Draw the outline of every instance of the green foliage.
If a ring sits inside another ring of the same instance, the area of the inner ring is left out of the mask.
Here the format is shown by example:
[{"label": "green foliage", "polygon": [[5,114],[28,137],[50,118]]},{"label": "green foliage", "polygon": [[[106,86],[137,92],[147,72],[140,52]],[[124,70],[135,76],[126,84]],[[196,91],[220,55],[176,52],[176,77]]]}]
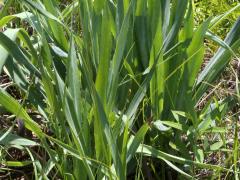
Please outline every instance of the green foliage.
[{"label": "green foliage", "polygon": [[[0,33],[0,69],[9,76],[25,97],[25,101],[21,104],[13,98],[2,88],[0,92],[0,104],[17,118],[21,118],[26,123],[26,127],[36,135],[48,158],[41,161],[29,146],[33,145],[40,146],[31,141],[21,140],[29,144],[21,144],[20,150],[27,146],[27,151],[32,162],[36,179],[47,179],[54,176],[64,179],[126,179],[133,174],[138,180],[150,174],[153,178],[170,179],[169,167],[173,169],[177,178],[196,178],[198,171],[204,169],[215,172],[217,177],[231,172],[236,178],[239,171],[237,164],[239,146],[237,142],[237,128],[235,128],[234,147],[230,152],[224,152],[229,145],[224,135],[230,130],[224,127],[224,121],[228,112],[237,101],[237,97],[227,97],[222,100],[210,99],[200,111],[196,108],[232,58],[239,49],[240,41],[240,18],[236,21],[224,41],[215,34],[209,32],[209,28],[222,20],[209,18],[195,26],[192,0],[161,1],[157,0],[107,0],[97,1],[81,0],[68,2],[65,9],[60,8],[64,2],[54,0],[50,1],[44,0],[40,1],[22,0],[20,9],[21,13],[4,16],[0,21],[0,27],[6,27],[5,31]],[[205,48],[204,43],[205,37],[221,46],[207,65],[201,71],[204,61]],[[207,161],[207,155],[217,151],[225,154],[227,160],[222,164],[212,164]],[[0,144],[6,145],[8,141],[15,142],[18,138],[11,130],[1,132]],[[43,119],[40,126],[28,115],[26,108],[30,105],[31,109],[39,112]],[[26,21],[33,30],[33,34],[29,35],[20,25]],[[11,23],[15,20],[20,21],[18,28],[11,29]],[[42,125],[51,130],[52,136],[48,135],[41,127]],[[8,163],[3,163],[9,168]],[[141,172],[145,170],[149,173]]]},{"label": "green foliage", "polygon": [[[211,17],[222,14],[237,5],[239,1],[237,0],[214,0],[210,1],[206,0],[194,0],[195,8],[195,20],[198,24],[199,23],[203,22],[206,18]],[[232,26],[236,20],[240,15],[240,10],[239,8],[232,13],[226,18],[217,26],[213,29],[213,32],[220,36],[222,38],[224,38],[229,31]]]}]

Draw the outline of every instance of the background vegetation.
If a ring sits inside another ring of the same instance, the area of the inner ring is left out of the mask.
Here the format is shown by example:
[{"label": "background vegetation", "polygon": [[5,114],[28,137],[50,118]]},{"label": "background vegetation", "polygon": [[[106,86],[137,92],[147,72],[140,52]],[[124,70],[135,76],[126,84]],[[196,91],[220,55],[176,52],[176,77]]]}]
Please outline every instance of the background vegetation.
[{"label": "background vegetation", "polygon": [[[195,15],[196,23],[202,22],[207,18],[211,16],[216,16],[221,14],[227,11],[237,5],[239,1],[237,0],[215,0],[211,1],[203,0],[195,0]],[[233,13],[228,16],[229,17],[223,20],[223,21],[219,23],[219,25],[214,28],[214,32],[221,36],[222,37],[224,37],[229,30],[232,25],[234,24],[235,20],[239,17],[240,13],[239,9],[236,9]]]},{"label": "background vegetation", "polygon": [[[240,12],[239,8],[233,8],[240,2],[237,0],[215,0],[211,1],[203,0],[195,0],[195,14],[194,19],[195,17],[195,23],[198,24],[202,23],[203,21],[209,17],[219,16],[220,15],[228,11],[232,8],[234,9],[232,14],[230,14],[216,25],[215,27],[211,29],[212,31],[223,39],[224,39],[229,30],[233,25],[236,19],[240,16]],[[218,45],[212,42],[210,42],[207,46],[211,49],[209,50],[215,51],[218,46]]]},{"label": "background vegetation", "polygon": [[3,6],[0,12],[0,69],[1,73],[0,102],[1,123],[0,128],[0,170],[1,178],[50,179],[201,179],[205,178],[218,179],[239,179],[239,69],[238,57],[240,41],[240,31],[239,4],[235,2],[212,1],[170,0],[161,1],[157,0],[78,0],[74,1],[46,0],[1,1]]}]

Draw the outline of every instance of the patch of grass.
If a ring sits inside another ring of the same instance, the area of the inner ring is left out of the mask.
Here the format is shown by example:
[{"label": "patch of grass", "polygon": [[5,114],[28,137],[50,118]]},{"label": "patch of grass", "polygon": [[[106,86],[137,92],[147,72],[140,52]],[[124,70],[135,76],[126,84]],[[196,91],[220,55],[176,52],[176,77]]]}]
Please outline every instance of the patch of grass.
[{"label": "patch of grass", "polygon": [[[199,23],[203,22],[206,18],[211,17],[218,15],[220,15],[228,11],[232,8],[236,6],[239,2],[238,0],[228,0],[230,1],[222,0],[213,1],[201,0],[196,0],[194,1],[195,7],[195,19],[197,23]],[[234,11],[217,26],[213,29],[214,33],[215,33],[221,37],[224,38],[229,31],[232,26],[237,18],[239,17],[240,13],[240,12],[239,8]]]},{"label": "patch of grass", "polygon": [[[189,0],[160,1],[156,0],[108,0],[90,1],[86,0],[70,1],[66,4],[58,0],[40,1],[24,0],[20,2],[6,1],[9,5],[19,7],[16,14],[4,15],[0,13],[0,27],[4,27],[5,31],[0,33],[0,70],[9,76],[11,80],[21,93],[22,101],[15,99],[1,87],[0,92],[0,102],[5,111],[12,113],[12,124],[10,129],[1,129],[0,142],[6,151],[12,147],[28,154],[27,159],[14,161],[3,157],[1,171],[5,173],[17,167],[24,167],[31,164],[34,171],[34,179],[60,178],[65,179],[123,179],[132,178],[141,179],[145,178],[164,179],[175,178],[179,179],[199,177],[199,173],[206,171],[212,178],[233,176],[238,179],[239,170],[238,161],[239,153],[237,115],[228,115],[238,101],[238,74],[235,74],[235,90],[227,96],[209,96],[210,89],[219,88],[214,84],[234,56],[236,58],[240,43],[240,18],[235,22],[224,41],[209,30],[221,21],[221,18],[209,18],[196,25],[194,19],[193,2]],[[206,39],[217,43],[220,47],[206,64],[204,60]],[[31,137],[21,137],[15,133],[15,124],[20,118],[24,123],[26,128],[31,131]],[[36,111],[41,120],[35,121],[30,114]],[[211,161],[207,156],[218,154],[218,161]],[[197,108],[204,97],[206,99],[201,108]],[[12,29],[11,22],[17,21],[16,27]],[[26,29],[22,28],[24,23],[28,24]],[[31,26],[31,33],[26,31]],[[6,5],[2,12],[6,12]],[[230,126],[226,126],[230,119]]]}]

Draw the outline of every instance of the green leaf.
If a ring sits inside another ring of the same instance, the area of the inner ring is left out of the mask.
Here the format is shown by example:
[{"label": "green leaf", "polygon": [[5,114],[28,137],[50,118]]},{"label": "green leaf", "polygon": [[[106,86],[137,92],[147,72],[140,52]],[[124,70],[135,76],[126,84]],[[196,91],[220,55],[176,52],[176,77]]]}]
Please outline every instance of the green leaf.
[{"label": "green leaf", "polygon": [[168,131],[170,128],[163,125],[162,121],[158,120],[156,121],[155,121],[151,124],[153,124],[153,128],[154,127],[160,131],[163,132]]},{"label": "green leaf", "polygon": [[183,175],[188,178],[192,179],[193,177],[185,172],[183,171],[175,165],[169,161],[163,158],[162,159],[166,164],[179,173]]},{"label": "green leaf", "polygon": [[109,107],[112,107],[115,101],[117,90],[118,84],[117,86],[119,75],[119,70],[121,65],[123,61],[123,54],[126,46],[128,34],[129,30],[131,26],[131,19],[130,19],[133,12],[135,2],[136,1],[132,0],[128,8],[128,10],[126,15],[124,18],[123,23],[121,27],[120,31],[117,37],[116,44],[115,52],[114,53],[112,63],[109,80],[110,83],[108,89],[107,94],[108,92],[108,97]]},{"label": "green leaf", "polygon": [[200,163],[203,163],[204,159],[204,153],[202,149],[197,148],[195,154],[196,161]]},{"label": "green leaf", "polygon": [[96,0],[98,1],[94,1],[94,7],[96,11],[97,14],[101,13],[100,12],[103,8],[105,4],[106,0]]},{"label": "green leaf", "polygon": [[4,17],[0,19],[0,27],[2,27],[8,23],[16,18],[20,18],[21,20],[25,20],[30,18],[33,17],[33,14],[29,12],[21,12],[21,13],[10,15]]},{"label": "green leaf", "polygon": [[211,145],[210,146],[210,150],[212,151],[216,151],[220,149],[223,145],[224,144],[223,141],[220,141],[215,143]]},{"label": "green leaf", "polygon": [[134,155],[139,146],[141,142],[143,142],[145,135],[147,132],[149,128],[148,124],[144,124],[138,131],[134,137],[133,136],[133,140],[128,143],[127,158],[127,162],[129,162]]},{"label": "green leaf", "polygon": [[161,159],[165,159],[169,161],[178,163],[186,165],[195,165],[196,167],[209,169],[216,170],[227,171],[230,169],[227,169],[221,166],[209,164],[196,162],[196,161],[189,160],[181,157],[172,155],[161,151],[156,149],[156,148],[149,146],[145,145],[141,145],[137,150],[137,153],[141,153],[145,156],[157,158]]},{"label": "green leaf", "polygon": [[[31,72],[39,77],[41,76],[39,71],[38,70],[31,62],[28,58],[21,50],[16,43],[15,43],[8,37],[4,34],[0,32],[0,45],[2,45],[9,54],[14,57],[17,61],[21,63],[26,67],[28,68],[30,72]],[[16,36],[19,30],[17,28],[16,30],[12,30],[12,33]]]},{"label": "green leaf", "polygon": [[[4,139],[0,141],[0,144],[7,146],[5,145],[12,145],[27,146],[36,146],[40,144],[38,143],[33,141],[25,138],[23,138],[17,135],[13,134],[8,134]],[[2,133],[0,133],[0,136],[2,136]]]},{"label": "green leaf", "polygon": [[27,128],[36,134],[40,139],[44,137],[43,133],[42,133],[41,129],[38,124],[31,119],[27,113],[17,101],[9,95],[2,89],[0,87],[0,102],[5,108],[5,109],[14,114],[19,118],[23,120],[25,120],[24,121],[26,128]]},{"label": "green leaf", "polygon": [[58,22],[58,23],[63,25],[61,21],[56,17],[45,9],[44,9],[43,5],[38,3],[39,2],[35,2],[30,0],[24,0],[23,2],[30,5],[31,8],[36,10],[43,15],[57,22]]},{"label": "green leaf", "polygon": [[27,166],[33,163],[30,161],[21,161],[23,162],[19,161],[7,161],[3,164],[6,165],[8,167],[22,167]]}]

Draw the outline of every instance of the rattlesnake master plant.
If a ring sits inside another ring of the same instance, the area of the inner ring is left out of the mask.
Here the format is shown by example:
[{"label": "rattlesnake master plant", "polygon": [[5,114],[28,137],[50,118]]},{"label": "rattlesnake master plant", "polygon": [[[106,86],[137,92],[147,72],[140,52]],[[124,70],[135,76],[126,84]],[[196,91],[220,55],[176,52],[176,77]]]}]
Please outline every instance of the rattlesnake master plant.
[{"label": "rattlesnake master plant", "polygon": [[[10,112],[24,120],[26,127],[38,137],[49,158],[41,161],[28,149],[35,172],[35,178],[46,178],[54,176],[65,178],[100,179],[104,178],[113,179],[125,179],[133,174],[137,178],[142,179],[142,166],[153,178],[168,179],[170,168],[175,170],[177,178],[189,177],[195,177],[199,169],[206,169],[217,172],[217,176],[225,172],[234,172],[237,178],[238,168],[236,164],[238,144],[235,140],[234,159],[227,152],[229,166],[204,163],[204,156],[215,151],[217,145],[226,146],[224,139],[224,134],[227,130],[221,127],[221,120],[225,117],[227,111],[235,101],[234,97],[218,102],[209,101],[199,113],[195,107],[223,70],[239,47],[240,19],[238,19],[224,41],[208,31],[208,28],[213,26],[216,20],[210,18],[203,22],[199,27],[195,28],[192,1],[186,0],[163,1],[155,0],[108,0],[94,1],[80,0],[71,2],[64,10],[60,9],[60,1],[54,0],[50,1],[46,0],[39,1],[23,0],[18,14],[4,16],[0,21],[0,27],[6,27],[6,31],[0,34],[0,69],[11,77],[17,87],[21,90],[32,109],[39,111],[44,120],[42,124],[52,131],[53,136],[49,136],[41,129],[40,125],[33,121],[24,108],[25,104],[20,104],[1,88],[0,95],[0,103]],[[204,41],[206,37],[216,42],[222,46],[201,72],[205,50]],[[16,19],[20,22],[27,22],[35,31],[31,37],[21,26],[14,29],[10,28],[10,23]],[[208,137],[208,133],[217,138],[208,141],[202,147],[202,136]],[[11,135],[11,131],[5,131],[4,139]],[[234,170],[230,167],[234,164]]]}]

